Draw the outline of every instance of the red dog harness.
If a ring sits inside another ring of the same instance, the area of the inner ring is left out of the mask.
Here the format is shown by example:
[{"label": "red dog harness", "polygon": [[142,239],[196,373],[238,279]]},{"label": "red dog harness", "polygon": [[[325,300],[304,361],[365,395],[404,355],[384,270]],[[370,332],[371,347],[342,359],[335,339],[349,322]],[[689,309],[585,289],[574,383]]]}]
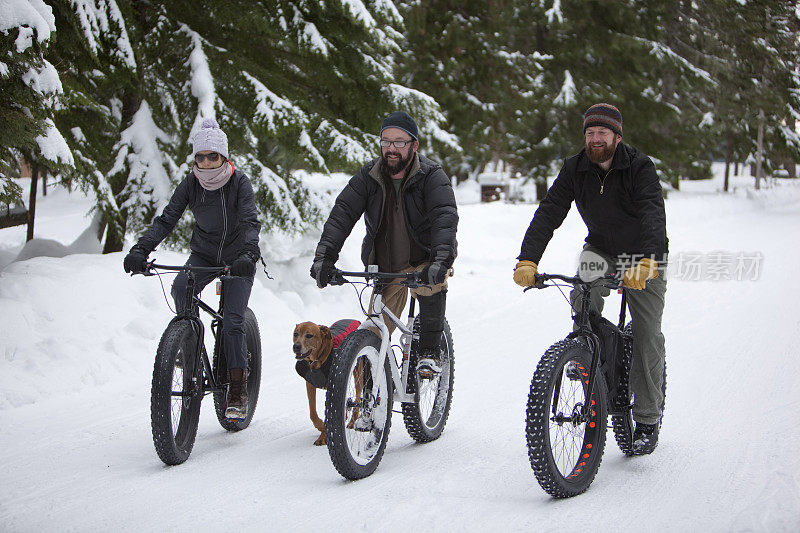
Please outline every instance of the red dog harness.
[{"label": "red dog harness", "polygon": [[352,319],[344,319],[336,322],[330,327],[332,334],[334,334],[332,341],[333,341],[333,348],[338,348],[339,346],[346,337],[360,326],[360,321]]}]

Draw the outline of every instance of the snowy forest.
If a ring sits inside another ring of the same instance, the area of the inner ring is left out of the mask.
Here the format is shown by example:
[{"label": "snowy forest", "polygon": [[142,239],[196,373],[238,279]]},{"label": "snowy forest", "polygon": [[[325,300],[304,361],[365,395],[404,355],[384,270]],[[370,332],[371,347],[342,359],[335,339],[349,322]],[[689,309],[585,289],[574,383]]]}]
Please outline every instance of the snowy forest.
[{"label": "snowy forest", "polygon": [[[536,182],[539,198],[545,193],[547,179],[566,157],[577,151],[582,113],[590,104],[605,100],[621,107],[627,141],[654,158],[662,179],[677,190],[681,179],[709,177],[712,159],[731,163],[755,162],[766,173],[800,161],[800,144],[794,123],[800,118],[800,16],[797,3],[783,0],[516,0],[455,2],[447,1],[334,0],[316,1],[0,0],[0,201],[11,205],[24,201],[17,183],[22,159],[32,167],[32,174],[84,189],[96,199],[94,222],[105,253],[121,251],[126,237],[146,226],[187,171],[191,136],[204,117],[215,117],[229,135],[232,160],[252,178],[265,230],[299,232],[320,221],[320,204],[297,172],[351,172],[376,155],[377,130],[382,118],[398,108],[410,112],[421,125],[422,152],[440,162],[460,182],[501,161],[525,180]],[[188,236],[188,223],[170,243],[179,246]]]}]

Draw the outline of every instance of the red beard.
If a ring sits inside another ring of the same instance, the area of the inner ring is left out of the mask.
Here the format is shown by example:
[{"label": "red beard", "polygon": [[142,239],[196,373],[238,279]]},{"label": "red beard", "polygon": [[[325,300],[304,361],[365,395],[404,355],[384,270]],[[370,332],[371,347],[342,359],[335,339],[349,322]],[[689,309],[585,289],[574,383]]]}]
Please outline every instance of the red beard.
[{"label": "red beard", "polygon": [[594,147],[587,143],[585,145],[585,150],[588,157],[591,162],[596,164],[600,164],[609,160],[613,157],[617,147],[614,145],[605,144],[601,147]]}]

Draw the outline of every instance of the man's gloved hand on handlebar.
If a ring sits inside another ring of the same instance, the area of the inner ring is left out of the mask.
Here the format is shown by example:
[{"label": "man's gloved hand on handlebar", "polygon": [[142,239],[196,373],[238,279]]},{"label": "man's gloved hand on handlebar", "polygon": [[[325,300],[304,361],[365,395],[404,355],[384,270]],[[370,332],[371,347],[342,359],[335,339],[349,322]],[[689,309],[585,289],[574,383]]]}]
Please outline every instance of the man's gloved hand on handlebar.
[{"label": "man's gloved hand on handlebar", "polygon": [[526,260],[521,260],[516,264],[513,275],[513,279],[515,283],[523,287],[529,287],[535,285],[535,277],[538,272],[538,265],[532,261]]}]

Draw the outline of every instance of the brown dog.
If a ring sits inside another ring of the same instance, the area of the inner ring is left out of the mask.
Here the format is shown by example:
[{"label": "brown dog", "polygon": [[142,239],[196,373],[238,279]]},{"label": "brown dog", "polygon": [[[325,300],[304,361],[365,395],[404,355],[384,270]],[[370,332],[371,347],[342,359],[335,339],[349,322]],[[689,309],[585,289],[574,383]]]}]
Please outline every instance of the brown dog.
[{"label": "brown dog", "polygon": [[316,410],[316,386],[306,377],[310,374],[317,374],[327,362],[333,348],[333,337],[329,328],[310,322],[304,322],[296,325],[293,335],[293,351],[298,362],[297,367],[298,372],[306,379],[306,386],[310,418],[315,428],[321,432],[314,444],[318,446],[326,444],[325,424],[319,417]]},{"label": "brown dog", "polygon": [[[331,365],[333,360],[331,354],[347,336],[359,327],[360,321],[349,319],[343,319],[334,323],[330,328],[310,322],[304,322],[296,325],[293,335],[293,351],[297,362],[295,368],[299,375],[305,379],[311,421],[321,434],[313,444],[317,445],[326,445],[325,424],[318,415],[316,409],[316,388],[326,389]],[[360,374],[362,366],[360,362],[354,373],[357,399],[361,397],[361,383]],[[355,420],[358,416],[358,411],[356,407],[349,425],[351,429]]]}]

